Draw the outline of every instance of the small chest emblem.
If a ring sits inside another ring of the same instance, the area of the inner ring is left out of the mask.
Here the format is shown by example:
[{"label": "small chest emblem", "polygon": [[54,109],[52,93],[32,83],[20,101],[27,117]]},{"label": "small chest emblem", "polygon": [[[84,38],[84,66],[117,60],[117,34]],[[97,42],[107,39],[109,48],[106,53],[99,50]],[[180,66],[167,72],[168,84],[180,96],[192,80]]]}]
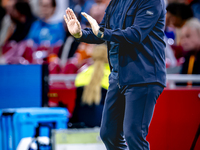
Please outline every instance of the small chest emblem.
[{"label": "small chest emblem", "polygon": [[151,11],[147,10],[146,13],[146,14],[151,15],[155,14]]}]

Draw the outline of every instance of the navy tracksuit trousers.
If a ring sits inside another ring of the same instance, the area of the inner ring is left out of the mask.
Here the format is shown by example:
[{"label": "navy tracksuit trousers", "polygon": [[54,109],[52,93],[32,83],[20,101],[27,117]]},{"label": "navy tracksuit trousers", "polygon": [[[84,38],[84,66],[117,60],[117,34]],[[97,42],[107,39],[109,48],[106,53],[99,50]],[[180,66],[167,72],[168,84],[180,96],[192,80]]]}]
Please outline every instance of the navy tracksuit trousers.
[{"label": "navy tracksuit trousers", "polygon": [[105,102],[101,127],[100,134],[101,138],[106,146],[107,150],[149,150],[149,143],[145,140],[148,133],[148,129],[153,113],[155,104],[157,99],[163,90],[162,86],[158,84],[143,84],[135,86],[125,86],[121,88],[118,87],[118,80],[113,79],[110,74],[109,79],[109,86]]}]

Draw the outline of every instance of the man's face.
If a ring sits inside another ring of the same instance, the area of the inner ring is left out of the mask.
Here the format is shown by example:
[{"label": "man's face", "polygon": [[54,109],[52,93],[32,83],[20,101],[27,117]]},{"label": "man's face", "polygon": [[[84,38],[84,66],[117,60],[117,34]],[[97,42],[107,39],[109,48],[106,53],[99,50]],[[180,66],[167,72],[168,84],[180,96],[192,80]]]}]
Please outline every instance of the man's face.
[{"label": "man's face", "polygon": [[40,17],[43,19],[49,19],[53,14],[55,9],[52,5],[52,0],[40,0],[39,3],[40,13]]},{"label": "man's face", "polygon": [[185,51],[198,50],[200,47],[200,33],[197,31],[198,30],[191,27],[183,27],[183,29],[181,31],[181,36],[180,43],[183,48]]}]

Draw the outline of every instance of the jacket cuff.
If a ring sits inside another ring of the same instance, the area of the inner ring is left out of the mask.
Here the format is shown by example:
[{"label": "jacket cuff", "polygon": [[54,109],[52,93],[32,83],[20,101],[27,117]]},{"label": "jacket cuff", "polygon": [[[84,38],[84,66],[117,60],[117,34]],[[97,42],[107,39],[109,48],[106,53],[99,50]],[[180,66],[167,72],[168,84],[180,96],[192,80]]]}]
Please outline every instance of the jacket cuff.
[{"label": "jacket cuff", "polygon": [[112,33],[112,30],[110,29],[104,28],[104,35],[102,39],[106,41],[110,41]]},{"label": "jacket cuff", "polygon": [[81,38],[76,38],[75,37],[76,41],[80,42],[84,39],[86,39],[87,35],[85,30],[82,29],[82,34]]}]

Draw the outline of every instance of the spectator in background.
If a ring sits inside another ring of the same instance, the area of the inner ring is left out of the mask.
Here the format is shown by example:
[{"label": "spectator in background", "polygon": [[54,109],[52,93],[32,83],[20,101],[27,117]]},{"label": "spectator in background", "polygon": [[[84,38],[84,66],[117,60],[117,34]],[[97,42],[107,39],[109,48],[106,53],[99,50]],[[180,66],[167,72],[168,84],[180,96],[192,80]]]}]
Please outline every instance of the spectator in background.
[{"label": "spectator in background", "polygon": [[62,44],[65,38],[66,34],[63,23],[64,22],[50,23],[48,21],[53,15],[55,11],[56,7],[56,1],[54,0],[40,0],[39,3],[40,14],[39,17],[40,19],[34,22],[28,35],[27,39],[32,39],[35,43],[39,45],[44,45],[42,44],[47,43],[50,45],[55,44],[60,41]]},{"label": "spectator in background", "polygon": [[166,25],[168,26],[172,26],[177,28],[181,28],[186,22],[189,19],[193,17],[193,13],[191,7],[187,5],[182,3],[172,3],[168,4],[168,5],[166,9],[167,10],[166,19]]},{"label": "spectator in background", "polygon": [[200,74],[200,22],[196,19],[191,19],[191,20],[187,22],[181,30],[181,35],[180,44],[183,48],[186,53],[185,57],[185,61],[182,68],[181,74]]},{"label": "spectator in background", "polygon": [[[69,5],[69,0],[55,0],[56,2],[56,8],[53,15],[49,18],[50,19],[46,21],[49,23],[53,23],[60,22],[64,19],[63,18],[64,13],[63,13],[65,10]],[[39,9],[38,4],[40,0],[29,0],[29,2],[31,6],[33,13],[37,16],[39,16]]]},{"label": "spectator in background", "polygon": [[56,8],[54,13],[52,17],[48,20],[50,23],[61,22],[63,21],[63,16],[67,7],[69,7],[69,0],[63,0],[65,1],[61,0],[56,0]]},{"label": "spectator in background", "polygon": [[2,55],[0,58],[0,62],[4,64],[16,64],[20,63],[23,64],[27,64],[31,62],[32,60],[32,50],[29,48],[25,48],[29,45],[26,43],[25,39],[28,34],[32,24],[36,19],[33,15],[30,8],[29,3],[25,0],[11,0],[13,1],[8,1],[9,3],[5,7],[7,11],[10,16],[12,23],[8,25],[4,23],[4,26],[10,26],[5,34],[6,36],[5,40],[3,37],[2,42]]},{"label": "spectator in background", "polygon": [[[96,21],[99,23],[100,23],[103,18],[105,11],[106,8],[108,4],[108,0],[91,0],[89,1],[88,1],[84,4],[82,8],[82,12],[85,12],[89,14],[92,13],[89,11],[94,11],[92,12],[95,16],[95,13],[99,15],[100,13],[98,11],[102,12],[101,17],[99,17],[97,16],[99,20]],[[82,15],[81,18],[81,22],[82,26],[84,26],[85,27],[88,22],[87,19],[85,19]],[[103,13],[102,11],[103,9]]]},{"label": "spectator in background", "polygon": [[86,68],[79,73],[76,78],[75,83],[75,84],[77,88],[77,93],[76,104],[72,117],[69,122],[72,123],[72,127],[91,127],[100,126],[104,102],[107,91],[109,85],[108,81],[108,77],[110,73],[110,70],[107,57],[107,46],[103,44],[99,45],[96,45],[93,49],[92,54],[92,58],[94,61],[92,65],[87,68]]},{"label": "spectator in background", "polygon": [[10,16],[13,11],[14,7],[14,5],[17,3],[15,2],[26,1],[28,0],[2,0],[1,3],[2,7],[6,10],[6,14],[3,19],[2,21],[2,25],[0,31],[1,29],[0,36],[0,46],[4,45],[7,40],[11,37],[14,32],[16,28],[16,26],[15,22],[12,21]]},{"label": "spectator in background", "polygon": [[31,11],[31,9],[28,3],[23,1],[21,2],[17,2],[14,6],[12,12],[10,14],[11,20],[16,24],[16,28],[14,32],[10,38],[8,40],[10,41],[15,40],[13,41],[19,42],[25,39],[25,38],[28,34],[30,30],[31,26],[36,19],[33,15]]},{"label": "spectator in background", "polygon": [[90,12],[91,16],[96,20],[98,24],[101,22],[104,16],[105,12],[107,6],[105,2],[104,4],[104,1],[98,0],[96,0],[96,3],[92,5],[92,6],[89,12]]},{"label": "spectator in background", "polygon": [[180,32],[179,34],[180,30],[179,29],[190,19],[193,17],[193,13],[192,10],[189,5],[188,5],[181,3],[172,3],[168,4],[168,5],[166,9],[167,10],[166,19],[166,26],[170,26],[171,27],[176,28],[176,44],[179,45],[180,39]]},{"label": "spectator in background", "polygon": [[176,58],[178,59],[182,57],[184,57],[184,53],[181,47],[180,46],[180,39],[181,29],[187,22],[189,20],[192,18],[193,18],[193,14],[192,10],[189,5],[188,5],[181,3],[169,3],[166,9],[167,9],[166,20],[166,28],[170,27],[175,29],[175,41],[172,46],[172,48],[174,51]]},{"label": "spectator in background", "polygon": [[[200,23],[198,19],[195,18],[188,21],[181,30],[181,33],[180,44],[185,52],[185,56],[184,58],[185,60],[182,66],[181,74],[200,74]],[[196,83],[188,82],[186,83],[177,83],[177,85],[185,85],[192,86],[190,85],[196,86],[194,85],[200,86],[200,83]]]}]

